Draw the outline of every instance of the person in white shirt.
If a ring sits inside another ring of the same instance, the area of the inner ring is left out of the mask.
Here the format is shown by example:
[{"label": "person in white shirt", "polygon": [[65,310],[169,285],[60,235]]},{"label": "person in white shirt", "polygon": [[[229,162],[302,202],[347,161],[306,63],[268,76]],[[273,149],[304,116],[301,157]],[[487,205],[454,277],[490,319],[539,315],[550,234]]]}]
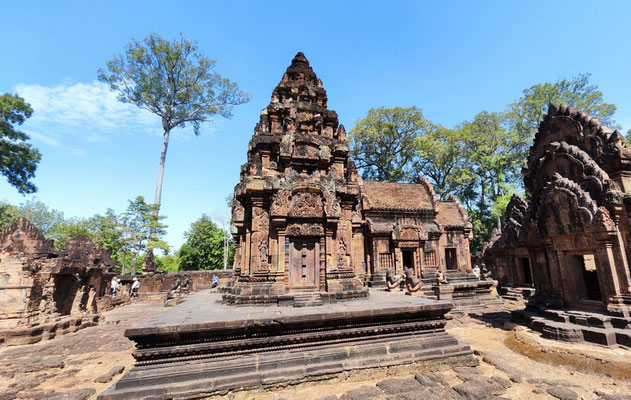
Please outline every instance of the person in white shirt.
[{"label": "person in white shirt", "polygon": [[138,297],[138,290],[140,287],[140,281],[135,277],[134,276],[133,281],[131,288],[131,297]]},{"label": "person in white shirt", "polygon": [[477,265],[473,268],[473,272],[475,276],[479,279],[480,279],[480,269],[478,265]]},{"label": "person in white shirt", "polygon": [[112,279],[110,286],[110,293],[112,297],[116,297],[118,294],[119,285],[115,276]]}]

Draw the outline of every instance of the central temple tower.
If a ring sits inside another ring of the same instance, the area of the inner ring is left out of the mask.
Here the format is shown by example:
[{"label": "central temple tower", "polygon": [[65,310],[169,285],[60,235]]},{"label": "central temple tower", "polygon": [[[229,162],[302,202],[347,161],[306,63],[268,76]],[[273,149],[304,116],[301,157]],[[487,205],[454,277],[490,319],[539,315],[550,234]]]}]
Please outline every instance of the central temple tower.
[{"label": "central temple tower", "polygon": [[335,111],[327,109],[327,95],[320,81],[302,52],[295,56],[272,95],[271,103],[262,111],[249,145],[247,163],[242,166],[239,184],[235,187],[232,213],[233,233],[236,242],[235,273],[237,279],[225,301],[237,303],[291,303],[296,298],[310,292],[315,295],[316,302],[368,295],[354,271],[362,269],[361,264],[364,258],[364,240],[361,226],[360,201],[360,189],[361,181],[349,156],[349,150],[344,127],[338,123],[338,117]]}]

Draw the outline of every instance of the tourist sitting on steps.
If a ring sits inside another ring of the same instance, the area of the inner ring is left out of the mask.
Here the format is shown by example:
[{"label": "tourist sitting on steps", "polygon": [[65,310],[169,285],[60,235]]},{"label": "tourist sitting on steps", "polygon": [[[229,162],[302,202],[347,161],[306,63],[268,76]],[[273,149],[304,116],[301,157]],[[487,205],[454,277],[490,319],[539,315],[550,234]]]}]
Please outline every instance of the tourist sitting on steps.
[{"label": "tourist sitting on steps", "polygon": [[480,267],[477,265],[475,265],[473,269],[473,273],[479,280],[481,275],[480,271]]}]

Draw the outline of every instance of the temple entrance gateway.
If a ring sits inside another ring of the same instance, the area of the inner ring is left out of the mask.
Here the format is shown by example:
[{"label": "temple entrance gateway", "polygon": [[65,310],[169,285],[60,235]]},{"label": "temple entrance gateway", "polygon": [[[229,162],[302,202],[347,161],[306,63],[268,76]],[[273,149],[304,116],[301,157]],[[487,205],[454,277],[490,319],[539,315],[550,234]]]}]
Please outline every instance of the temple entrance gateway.
[{"label": "temple entrance gateway", "polygon": [[319,243],[313,238],[292,238],[290,242],[290,251],[289,258],[290,262],[289,271],[289,281],[291,289],[307,289],[311,288],[316,289],[318,278],[318,270],[317,265],[319,250]]}]

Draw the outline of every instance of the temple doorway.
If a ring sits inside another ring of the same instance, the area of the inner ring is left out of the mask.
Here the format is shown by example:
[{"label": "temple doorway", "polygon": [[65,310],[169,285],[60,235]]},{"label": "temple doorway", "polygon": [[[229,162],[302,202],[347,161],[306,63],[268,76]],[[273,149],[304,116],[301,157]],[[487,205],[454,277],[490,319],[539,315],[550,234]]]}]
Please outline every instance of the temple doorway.
[{"label": "temple doorway", "polygon": [[414,254],[412,250],[402,250],[403,266],[405,268],[409,268],[414,269],[413,254]]},{"label": "temple doorway", "polygon": [[296,238],[291,241],[289,260],[289,278],[290,288],[299,289],[317,289],[317,266],[319,245],[315,239]]},{"label": "temple doorway", "polygon": [[532,273],[529,260],[526,256],[521,258],[521,263],[524,279],[524,284],[531,285],[533,284]]},{"label": "temple doorway", "polygon": [[447,270],[457,270],[458,266],[456,250],[455,248],[446,248],[445,251],[445,265]]},{"label": "temple doorway", "polygon": [[577,297],[581,300],[598,301],[602,301],[602,294],[600,289],[600,285],[597,272],[595,258],[593,254],[585,254],[581,255],[575,255],[569,256],[570,266],[575,278],[577,289]]},{"label": "temple doorway", "polygon": [[53,293],[53,299],[56,305],[56,311],[62,315],[68,315],[71,313],[72,307],[77,290],[77,285],[74,276],[70,275],[59,275],[54,278],[54,285],[55,289]]}]

